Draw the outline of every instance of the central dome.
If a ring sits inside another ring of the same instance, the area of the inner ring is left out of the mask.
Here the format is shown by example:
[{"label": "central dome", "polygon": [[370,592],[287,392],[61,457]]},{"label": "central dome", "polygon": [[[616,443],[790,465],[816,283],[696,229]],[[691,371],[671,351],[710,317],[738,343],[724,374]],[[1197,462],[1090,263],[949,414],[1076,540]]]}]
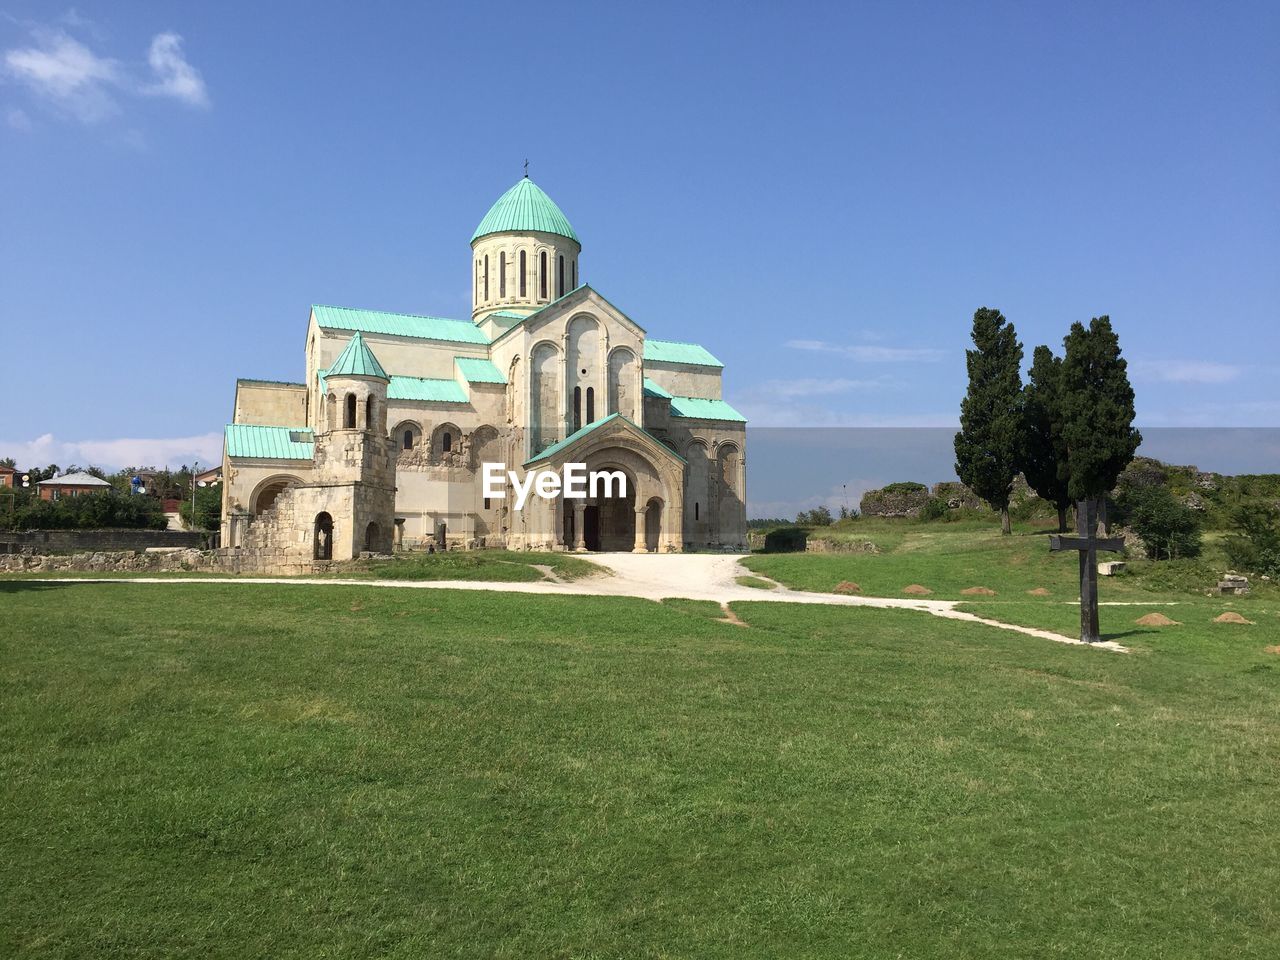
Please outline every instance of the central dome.
[{"label": "central dome", "polygon": [[511,232],[521,233],[538,232],[562,236],[581,244],[576,234],[561,210],[547,194],[526,176],[519,181],[496,201],[477,227],[471,239],[472,243],[487,235]]}]

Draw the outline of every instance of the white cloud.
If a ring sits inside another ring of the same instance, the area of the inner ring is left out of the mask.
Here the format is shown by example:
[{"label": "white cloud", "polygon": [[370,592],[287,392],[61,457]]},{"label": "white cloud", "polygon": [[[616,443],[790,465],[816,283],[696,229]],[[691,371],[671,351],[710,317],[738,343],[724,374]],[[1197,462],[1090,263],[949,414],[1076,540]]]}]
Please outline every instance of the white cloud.
[{"label": "white cloud", "polygon": [[193,106],[208,107],[209,97],[201,75],[183,56],[181,36],[171,32],[158,33],[152,40],[148,56],[151,77],[143,79],[113,58],[101,56],[62,29],[38,28],[32,31],[33,45],[4,51],[4,74],[24,85],[38,99],[86,124],[98,123],[122,112],[117,97],[142,95],[172,98]]},{"label": "white cloud", "polygon": [[147,94],[172,97],[194,106],[207,107],[209,103],[207,91],[200,73],[184,57],[182,51],[182,38],[175,33],[165,32],[154,37],[150,47],[148,61],[158,81],[142,89]]},{"label": "white cloud", "polygon": [[891,381],[884,378],[868,380],[858,380],[842,378],[801,378],[789,380],[774,379],[766,381],[746,391],[747,395],[757,395],[786,398],[820,396],[845,393],[858,390],[867,390],[890,387]]},{"label": "white cloud", "polygon": [[74,463],[82,466],[93,465],[115,470],[130,466],[178,466],[191,463],[197,459],[203,464],[211,465],[222,462],[222,434],[215,432],[197,436],[174,438],[130,438],[70,441],[60,440],[49,434],[25,441],[0,440],[0,457],[12,457],[22,469],[56,463],[64,467]]},{"label": "white cloud", "polygon": [[6,72],[38,96],[87,123],[97,122],[118,112],[118,106],[110,91],[123,81],[119,66],[113,59],[100,57],[65,32],[40,29],[33,32],[37,46],[8,50],[5,54]]},{"label": "white cloud", "polygon": [[1152,382],[1161,382],[1187,384],[1219,384],[1231,382],[1239,378],[1244,369],[1240,366],[1210,361],[1185,360],[1179,361],[1161,361],[1143,360],[1130,363],[1136,379]]},{"label": "white cloud", "polygon": [[847,357],[862,362],[938,362],[946,356],[946,351],[934,348],[914,348],[890,347],[868,344],[834,344],[817,340],[792,340],[785,343],[788,348],[808,351],[828,353]]}]

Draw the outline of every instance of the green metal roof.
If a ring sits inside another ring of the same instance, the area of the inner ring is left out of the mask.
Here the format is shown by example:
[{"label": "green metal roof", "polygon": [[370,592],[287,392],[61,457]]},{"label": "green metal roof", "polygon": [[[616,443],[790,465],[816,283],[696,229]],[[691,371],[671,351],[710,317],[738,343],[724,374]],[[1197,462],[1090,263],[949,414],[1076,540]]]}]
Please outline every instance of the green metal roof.
[{"label": "green metal roof", "polygon": [[646,338],[643,351],[644,360],[702,366],[723,367],[722,363],[703,347],[697,344]]},{"label": "green metal roof", "polygon": [[670,412],[673,417],[738,422],[746,423],[746,419],[728,403],[722,400],[674,396],[671,399]]},{"label": "green metal roof", "polygon": [[684,459],[656,438],[627,418],[616,412],[600,420],[595,421],[581,428],[560,441],[548,447],[525,462],[525,466],[548,459],[586,435],[616,419],[622,420],[643,434],[649,436],[673,457],[683,463]]},{"label": "green metal roof", "polygon": [[229,457],[273,459],[310,460],[314,458],[314,443],[312,431],[303,427],[271,426],[240,424],[228,424],[225,429],[226,452]]},{"label": "green metal roof", "polygon": [[561,210],[547,194],[526,176],[501,196],[490,209],[474,232],[472,242],[486,235],[507,232],[541,232],[563,236],[578,242],[578,237]]},{"label": "green metal roof", "polygon": [[304,388],[306,384],[295,382],[291,382],[249,378],[237,378],[237,385],[242,384],[295,387]]},{"label": "green metal roof", "polygon": [[643,380],[643,389],[646,395],[666,399],[671,399],[673,395],[646,376]]},{"label": "green metal roof", "polygon": [[318,325],[323,328],[424,339],[488,345],[489,341],[483,332],[471,322],[434,317],[313,304],[312,309]]},{"label": "green metal roof", "polygon": [[325,371],[325,377],[346,376],[362,376],[389,379],[381,364],[365,342],[361,333],[357,331],[332,366]]},{"label": "green metal roof", "polygon": [[476,358],[455,357],[455,363],[460,373],[467,382],[473,383],[506,384],[507,380],[493,363],[489,359]]},{"label": "green metal roof", "polygon": [[454,379],[438,379],[392,376],[388,389],[388,400],[454,403],[465,404],[467,399],[461,385]]}]

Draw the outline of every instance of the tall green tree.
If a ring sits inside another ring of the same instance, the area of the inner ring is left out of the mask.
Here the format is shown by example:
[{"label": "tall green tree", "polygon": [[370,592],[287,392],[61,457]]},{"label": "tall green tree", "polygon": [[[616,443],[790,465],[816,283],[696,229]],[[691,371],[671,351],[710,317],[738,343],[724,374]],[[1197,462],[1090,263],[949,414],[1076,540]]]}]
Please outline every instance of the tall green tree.
[{"label": "tall green tree", "polygon": [[1060,533],[1066,531],[1066,512],[1071,503],[1068,486],[1067,449],[1063,431],[1061,400],[1062,359],[1054,355],[1050,347],[1042,345],[1035,348],[1028,384],[1023,388],[1024,443],[1021,467],[1029,485],[1036,494],[1056,508]]},{"label": "tall green tree", "polygon": [[984,307],[974,313],[972,336],[975,349],[966,351],[969,387],[961,406],[961,429],[955,438],[956,471],[961,480],[1001,515],[1002,533],[1011,533],[1009,502],[1019,465],[1023,433],[1021,371],[1023,351],[1013,326],[998,310]]},{"label": "tall green tree", "polygon": [[1068,494],[1071,500],[1100,499],[1115,487],[1119,475],[1131,461],[1141,441],[1141,433],[1132,426],[1135,417],[1134,392],[1127,374],[1127,366],[1108,315],[1092,318],[1088,328],[1076,322],[1064,340],[1065,352],[1061,374],[1062,431],[1067,451]]}]

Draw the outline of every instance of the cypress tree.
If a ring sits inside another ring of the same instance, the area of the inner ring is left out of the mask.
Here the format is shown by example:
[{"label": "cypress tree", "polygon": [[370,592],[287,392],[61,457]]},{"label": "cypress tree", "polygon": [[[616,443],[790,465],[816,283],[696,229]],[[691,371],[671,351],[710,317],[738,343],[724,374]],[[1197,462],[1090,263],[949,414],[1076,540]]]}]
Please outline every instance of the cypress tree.
[{"label": "cypress tree", "polygon": [[974,313],[972,337],[976,349],[965,351],[970,385],[961,406],[961,431],[955,436],[956,471],[961,480],[1001,515],[1002,531],[1007,536],[1011,531],[1008,507],[1019,464],[1022,441],[1022,396],[1020,370],[1023,352],[1014,328],[998,310],[983,307]]},{"label": "cypress tree", "polygon": [[1053,504],[1057,511],[1059,531],[1066,532],[1066,510],[1071,501],[1068,489],[1067,450],[1062,428],[1061,391],[1062,359],[1054,355],[1048,346],[1041,345],[1035,349],[1028,383],[1023,391],[1025,436],[1022,469],[1030,487],[1043,499]]},{"label": "cypress tree", "polygon": [[1087,329],[1079,322],[1073,324],[1064,342],[1065,352],[1061,374],[1062,431],[1067,451],[1068,494],[1071,500],[1100,499],[1113,489],[1120,474],[1130,462],[1141,441],[1141,434],[1132,426],[1135,416],[1134,393],[1127,374],[1127,365],[1108,316],[1093,318]]}]

